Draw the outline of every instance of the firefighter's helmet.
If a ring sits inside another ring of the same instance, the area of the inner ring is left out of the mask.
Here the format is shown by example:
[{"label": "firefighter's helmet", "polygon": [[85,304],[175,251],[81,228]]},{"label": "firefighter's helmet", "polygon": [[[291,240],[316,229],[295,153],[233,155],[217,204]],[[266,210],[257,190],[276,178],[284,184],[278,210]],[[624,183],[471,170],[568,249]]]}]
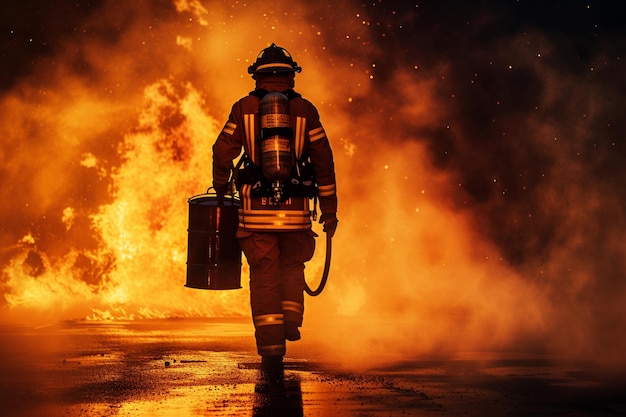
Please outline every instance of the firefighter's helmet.
[{"label": "firefighter's helmet", "polygon": [[272,45],[262,50],[257,57],[256,60],[248,69],[248,74],[269,74],[301,72],[301,69],[293,59],[287,50],[273,43]]}]

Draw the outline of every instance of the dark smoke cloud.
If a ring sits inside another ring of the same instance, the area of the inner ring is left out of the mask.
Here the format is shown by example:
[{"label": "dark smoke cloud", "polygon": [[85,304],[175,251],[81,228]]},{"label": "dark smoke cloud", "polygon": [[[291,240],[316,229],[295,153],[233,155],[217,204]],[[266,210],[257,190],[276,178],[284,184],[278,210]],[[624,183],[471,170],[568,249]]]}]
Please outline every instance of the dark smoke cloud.
[{"label": "dark smoke cloud", "polygon": [[85,33],[82,29],[82,22],[97,10],[102,1],[79,2],[65,1],[54,2],[36,1],[23,2],[10,0],[3,2],[0,6],[0,29],[2,27],[0,52],[3,63],[3,69],[0,79],[0,92],[9,89],[20,79],[26,79],[36,71],[37,64],[40,60],[53,58],[60,51],[62,40],[84,37]]},{"label": "dark smoke cloud", "polygon": [[[427,75],[441,79],[437,87],[439,98],[449,110],[445,120],[425,131],[420,120],[400,120],[405,130],[416,134],[397,136],[425,141],[438,168],[456,173],[463,192],[455,198],[455,204],[476,210],[483,227],[503,248],[510,263],[519,264],[539,256],[552,244],[562,218],[555,206],[545,213],[545,191],[560,192],[552,188],[563,170],[577,170],[571,181],[584,188],[600,189],[620,203],[626,195],[619,185],[625,178],[626,170],[620,161],[626,150],[621,137],[625,127],[620,104],[625,81],[623,57],[619,56],[626,41],[626,28],[619,19],[616,4],[609,2],[500,2],[496,3],[454,2],[384,2],[361,4],[361,14],[372,24],[372,43],[352,54],[376,63],[373,89],[381,94],[361,103],[363,113],[374,115],[399,113],[412,103],[401,100],[403,87],[395,76],[398,70],[419,63]],[[329,46],[338,54],[350,54],[349,49],[329,42]],[[571,202],[563,200],[561,211],[567,211]],[[562,166],[556,161],[565,159],[572,165]],[[397,100],[383,100],[387,93]],[[379,108],[382,98],[386,108]]]},{"label": "dark smoke cloud", "polygon": [[[375,63],[373,83],[378,94],[363,101],[359,110],[365,114],[381,116],[397,114],[412,104],[402,99],[403,85],[398,85],[397,71],[418,64],[423,71],[414,76],[438,77],[437,93],[447,110],[446,119],[425,128],[421,120],[401,119],[401,131],[414,133],[397,135],[396,139],[421,140],[427,144],[434,162],[440,169],[453,172],[461,185],[458,195],[452,196],[456,208],[473,210],[485,233],[502,247],[508,261],[517,265],[539,257],[562,239],[564,214],[574,202],[561,195],[561,202],[547,206],[548,193],[556,197],[564,189],[581,188],[578,197],[584,199],[586,190],[598,190],[609,199],[611,217],[619,214],[625,195],[620,185],[626,178],[626,169],[621,161],[626,149],[621,137],[625,127],[620,104],[625,81],[623,60],[620,54],[626,41],[626,30],[613,3],[579,2],[502,2],[498,3],[442,2],[419,4],[386,1],[362,4],[360,13],[371,25],[371,43],[352,50],[340,42],[329,42],[329,47],[337,54],[352,54],[357,61]],[[330,33],[334,41],[339,38],[335,32]],[[614,226],[621,226],[619,215]]]},{"label": "dark smoke cloud", "polygon": [[[426,144],[432,163],[443,172],[447,172],[459,187],[443,196],[451,208],[472,218],[481,235],[499,248],[503,260],[542,288],[557,312],[547,319],[552,327],[571,329],[554,335],[554,343],[594,350],[605,344],[624,346],[621,335],[626,328],[621,312],[626,296],[624,252],[626,248],[621,238],[625,233],[626,180],[623,105],[623,93],[626,81],[623,51],[626,44],[626,26],[620,20],[616,2],[423,2],[417,3],[381,1],[362,4],[359,13],[370,28],[368,40],[354,49],[332,31],[328,45],[335,54],[351,57],[364,67],[371,65],[373,88],[356,103],[359,114],[388,122],[390,135],[384,138],[385,146],[394,146],[406,140]],[[432,110],[442,117],[431,124],[402,113],[417,97],[405,93],[410,89],[397,74],[419,65],[411,79],[436,79],[435,94],[444,111]]]}]

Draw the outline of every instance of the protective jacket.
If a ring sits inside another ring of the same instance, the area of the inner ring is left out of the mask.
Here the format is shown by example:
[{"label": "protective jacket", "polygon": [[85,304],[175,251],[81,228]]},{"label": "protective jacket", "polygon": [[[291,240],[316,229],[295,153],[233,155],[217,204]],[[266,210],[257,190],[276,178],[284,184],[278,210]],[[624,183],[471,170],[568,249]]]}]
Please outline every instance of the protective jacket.
[{"label": "protective jacket", "polygon": [[[309,158],[318,189],[317,193],[322,213],[335,213],[337,209],[336,187],[332,152],[317,110],[314,105],[289,88],[283,92],[289,97],[290,115],[290,122],[294,135],[292,142],[292,151],[296,160]],[[258,141],[260,126],[258,114],[260,98],[266,90],[262,86],[234,104],[228,120],[213,147],[213,180],[215,185],[228,183],[232,162],[241,152],[242,146],[251,163],[258,166],[261,162]],[[290,195],[283,201],[277,202],[270,195],[254,194],[254,184],[238,184],[242,205],[239,211],[239,229],[249,231],[270,231],[274,232],[311,229],[310,196]]]}]

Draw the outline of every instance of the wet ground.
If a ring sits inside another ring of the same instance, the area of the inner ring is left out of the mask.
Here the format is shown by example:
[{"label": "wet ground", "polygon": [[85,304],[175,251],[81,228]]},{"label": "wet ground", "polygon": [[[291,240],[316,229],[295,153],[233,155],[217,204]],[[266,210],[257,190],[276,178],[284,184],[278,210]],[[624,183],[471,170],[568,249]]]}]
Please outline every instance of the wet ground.
[{"label": "wet ground", "polygon": [[464,353],[455,357],[463,359],[410,358],[382,369],[358,372],[338,371],[336,366],[325,362],[321,350],[304,341],[289,345],[283,376],[269,378],[260,368],[248,320],[185,321],[181,320],[105,324],[73,323],[36,328],[9,326],[0,327],[0,415],[5,416],[272,416],[320,416],[324,417],[369,416],[626,416],[626,376],[619,372],[601,371],[591,363],[561,360],[516,353]]}]

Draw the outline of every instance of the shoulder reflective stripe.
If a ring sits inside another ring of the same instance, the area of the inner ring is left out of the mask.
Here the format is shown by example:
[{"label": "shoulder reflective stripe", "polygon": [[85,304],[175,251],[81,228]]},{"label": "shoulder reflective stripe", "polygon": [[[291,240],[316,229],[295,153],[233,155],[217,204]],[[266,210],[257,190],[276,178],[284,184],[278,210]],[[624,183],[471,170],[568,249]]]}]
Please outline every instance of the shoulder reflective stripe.
[{"label": "shoulder reflective stripe", "polygon": [[245,134],[246,146],[248,154],[251,159],[253,163],[258,164],[256,152],[256,146],[255,139],[256,135],[255,128],[255,114],[244,114]]},{"label": "shoulder reflective stripe", "polygon": [[232,135],[234,132],[237,126],[236,124],[231,122],[227,122],[223,129],[223,132],[229,135]]},{"label": "shoulder reflective stripe", "polygon": [[300,159],[302,156],[304,148],[306,122],[306,118],[302,117],[297,117],[296,120],[295,143],[294,147],[296,159]]},{"label": "shoulder reflective stripe", "polygon": [[292,301],[282,301],[282,309],[285,311],[292,311],[301,314],[304,312],[304,307],[305,306],[300,303]]},{"label": "shoulder reflective stripe", "polygon": [[326,136],[323,127],[319,127],[315,129],[314,129],[309,132],[309,137],[311,142],[314,142]]},{"label": "shoulder reflective stripe", "polygon": [[253,317],[255,327],[259,327],[271,325],[284,325],[283,314],[266,314],[264,315],[259,315]]},{"label": "shoulder reflective stripe", "polygon": [[334,184],[329,184],[331,185],[327,185],[321,186],[323,185],[318,186],[318,195],[322,197],[324,196],[328,196],[336,194],[336,185]]}]

